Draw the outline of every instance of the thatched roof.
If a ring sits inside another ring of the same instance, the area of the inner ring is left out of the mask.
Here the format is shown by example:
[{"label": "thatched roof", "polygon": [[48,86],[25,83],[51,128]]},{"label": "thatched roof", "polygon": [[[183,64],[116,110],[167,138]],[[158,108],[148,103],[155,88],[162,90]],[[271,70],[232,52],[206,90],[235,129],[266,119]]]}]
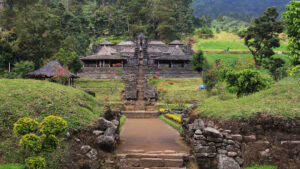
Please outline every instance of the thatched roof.
[{"label": "thatched roof", "polygon": [[89,55],[89,56],[82,58],[79,59],[84,60],[127,60],[119,56],[113,55]]},{"label": "thatched roof", "polygon": [[103,46],[96,54],[96,55],[103,56],[108,55],[109,56],[117,53],[116,49],[112,48],[114,47],[107,46]]},{"label": "thatched roof", "polygon": [[147,44],[150,45],[165,45],[165,43],[161,41],[153,40],[152,40]]},{"label": "thatched roof", "polygon": [[135,53],[135,49],[134,49],[130,47],[125,47],[124,49],[119,52],[122,53]]},{"label": "thatched roof", "polygon": [[161,53],[163,51],[158,50],[160,49],[149,47],[147,50],[148,53]]},{"label": "thatched roof", "polygon": [[136,44],[132,41],[124,41],[122,42],[121,42],[117,45],[122,46],[132,46]]},{"label": "thatched roof", "polygon": [[175,47],[170,47],[167,53],[170,53],[170,55],[179,56],[185,56],[185,54],[178,45]]},{"label": "thatched roof", "polygon": [[178,40],[175,40],[171,42],[170,41],[169,45],[184,45],[184,43],[182,43],[182,42]]},{"label": "thatched roof", "polygon": [[65,69],[60,63],[54,60],[49,62],[48,63],[39,69],[34,71],[27,74],[26,73],[26,77],[34,78],[38,77],[42,78],[41,77],[49,78],[55,76],[53,75],[57,75],[62,71],[64,75],[70,75],[68,76],[77,78],[78,76]]},{"label": "thatched roof", "polygon": [[105,45],[110,46],[114,45],[114,44],[108,41],[105,41],[103,42],[98,45],[103,46]]}]

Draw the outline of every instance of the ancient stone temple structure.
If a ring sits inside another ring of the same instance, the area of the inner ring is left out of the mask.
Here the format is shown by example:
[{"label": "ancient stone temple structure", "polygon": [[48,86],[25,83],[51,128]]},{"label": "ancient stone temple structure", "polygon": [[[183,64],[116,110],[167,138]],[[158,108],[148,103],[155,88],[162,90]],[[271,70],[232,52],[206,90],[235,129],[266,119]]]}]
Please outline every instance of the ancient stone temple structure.
[{"label": "ancient stone temple structure", "polygon": [[138,73],[139,57],[139,53],[143,52],[143,71],[145,75],[155,72],[159,72],[159,77],[174,78],[179,78],[200,77],[199,73],[195,72],[192,68],[190,64],[193,52],[190,44],[185,45],[181,42],[177,40],[173,41],[168,44],[163,43],[162,41],[146,39],[144,35],[139,35],[135,40],[131,40],[122,42],[116,45],[106,41],[97,45],[93,45],[93,47],[89,55],[81,58],[84,66],[79,74],[78,72],[78,76],[82,78],[93,78],[95,79],[108,78],[109,76],[108,70],[115,66],[120,67],[124,70],[123,73],[126,74],[127,72],[134,73]]}]

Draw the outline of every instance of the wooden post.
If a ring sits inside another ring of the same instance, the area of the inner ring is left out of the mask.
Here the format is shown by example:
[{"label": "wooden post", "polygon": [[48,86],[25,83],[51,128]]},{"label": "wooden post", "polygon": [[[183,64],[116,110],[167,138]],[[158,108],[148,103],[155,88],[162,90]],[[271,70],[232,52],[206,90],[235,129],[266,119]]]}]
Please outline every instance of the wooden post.
[{"label": "wooden post", "polygon": [[9,61],[9,73],[11,70],[11,65]]},{"label": "wooden post", "polygon": [[158,61],[158,69],[159,67],[159,59]]}]

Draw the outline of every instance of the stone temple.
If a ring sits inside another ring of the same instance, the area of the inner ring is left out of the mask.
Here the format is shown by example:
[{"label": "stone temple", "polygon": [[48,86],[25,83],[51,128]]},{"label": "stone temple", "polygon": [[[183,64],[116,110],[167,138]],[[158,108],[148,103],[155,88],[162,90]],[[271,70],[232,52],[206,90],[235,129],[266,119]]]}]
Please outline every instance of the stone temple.
[{"label": "stone temple", "polygon": [[142,33],[135,39],[122,42],[116,45],[110,42],[106,41],[97,45],[93,45],[92,49],[88,56],[80,58],[83,63],[82,71],[78,73],[78,76],[82,78],[87,78],[98,79],[109,78],[108,70],[114,67],[121,67],[124,73],[128,72],[138,74],[139,56],[142,51],[143,55],[143,71],[145,75],[155,72],[159,72],[159,76],[165,78],[186,78],[197,77],[201,76],[191,68],[190,62],[193,54],[190,43],[186,45],[177,40],[173,41],[168,44],[166,44],[161,41],[147,39]]}]

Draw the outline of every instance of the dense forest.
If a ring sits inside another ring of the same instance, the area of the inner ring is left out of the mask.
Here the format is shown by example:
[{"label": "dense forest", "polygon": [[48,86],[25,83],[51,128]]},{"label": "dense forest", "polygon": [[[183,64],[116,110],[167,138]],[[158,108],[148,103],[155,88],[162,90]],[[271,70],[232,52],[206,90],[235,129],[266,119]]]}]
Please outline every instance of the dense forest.
[{"label": "dense forest", "polygon": [[285,5],[292,0],[194,0],[194,1],[191,5],[192,8],[194,8],[194,15],[199,17],[204,16],[208,17],[209,16],[213,18],[217,18],[219,15],[228,16],[238,19],[241,19],[245,21],[250,21],[252,17],[257,17],[261,15],[262,15],[266,8],[272,6],[276,6],[278,11],[282,13],[285,9]]},{"label": "dense forest", "polygon": [[189,6],[192,0],[1,0],[3,3],[1,11],[0,34],[0,73],[7,69],[10,73],[10,67],[14,67],[18,62],[27,61],[31,63],[23,63],[20,65],[28,65],[29,68],[33,67],[37,68],[44,64],[47,60],[54,59],[59,60],[62,64],[71,68],[76,72],[81,66],[79,60],[79,56],[83,56],[87,53],[89,45],[99,38],[106,37],[120,37],[131,38],[140,32],[145,32],[149,38],[161,39],[168,41],[193,33],[193,21],[195,20],[192,15],[193,11]]}]

